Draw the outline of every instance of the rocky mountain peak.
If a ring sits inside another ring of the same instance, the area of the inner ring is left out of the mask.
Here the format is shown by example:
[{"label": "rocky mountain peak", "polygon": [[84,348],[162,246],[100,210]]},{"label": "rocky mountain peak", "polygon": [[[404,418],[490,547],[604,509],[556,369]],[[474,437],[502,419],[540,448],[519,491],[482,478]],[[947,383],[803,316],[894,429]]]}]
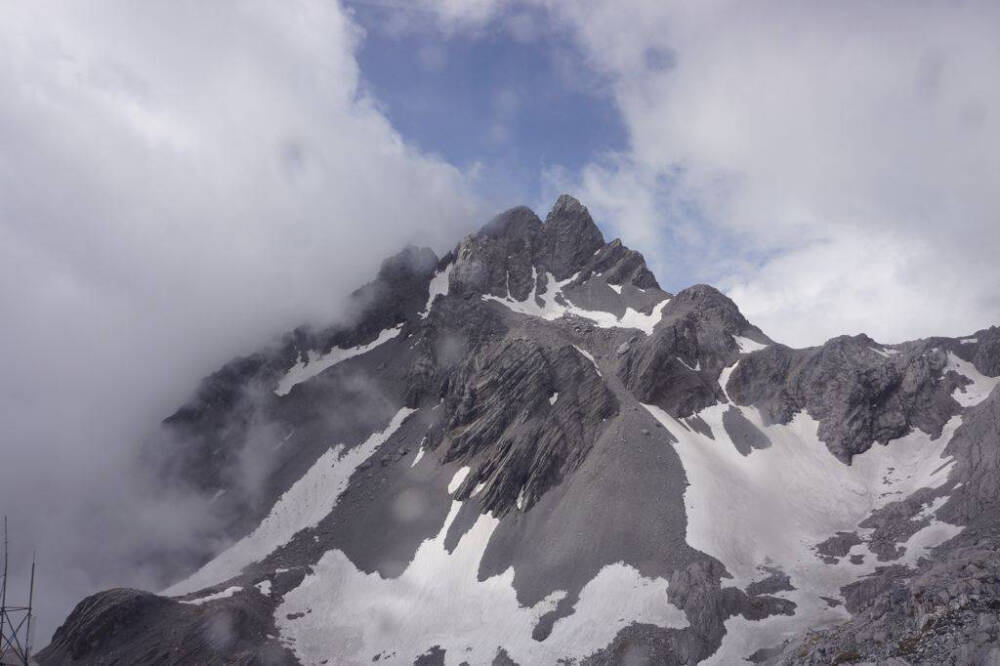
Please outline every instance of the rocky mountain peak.
[{"label": "rocky mountain peak", "polygon": [[[596,276],[600,276],[599,282],[620,290],[625,284],[635,287],[639,309],[647,310],[659,297],[654,294],[644,298],[640,293],[651,289],[663,295],[655,278],[646,265],[642,254],[625,247],[618,238],[605,245],[603,236],[585,206],[569,195],[561,195],[543,222],[529,209],[522,206],[509,209],[492,219],[476,233],[466,237],[453,252],[443,260],[444,264],[454,264],[449,273],[450,289],[455,293],[478,294],[524,302],[533,294],[545,294],[553,281],[569,288],[579,288]],[[603,302],[618,314],[615,304],[610,304],[590,286],[576,296],[586,302]]]},{"label": "rocky mountain peak", "polygon": [[[192,663],[501,664],[740,663],[853,663],[860,650],[875,660],[920,642],[925,663],[987,663],[977,651],[947,660],[933,642],[964,622],[980,641],[999,604],[1000,328],[884,346],[864,334],[835,338],[820,346],[796,349],[772,341],[721,291],[700,283],[672,295],[660,289],[641,254],[603,236],[583,204],[563,194],[543,221],[526,206],[505,210],[439,260],[429,249],[410,246],[383,263],[375,280],[353,292],[354,313],[335,326],[300,329],[208,376],[193,399],[165,422],[156,471],[205,497],[223,527],[180,567],[188,577],[157,595],[128,590],[104,592],[81,603],[39,658],[41,664],[175,662],[179,654]],[[836,624],[837,630],[788,645],[794,631]],[[857,636],[845,652],[844,631]]]},{"label": "rocky mountain peak", "polygon": [[569,277],[580,270],[584,265],[604,244],[604,238],[586,207],[570,195],[562,194],[546,217],[543,233],[543,245],[549,269],[557,279],[561,280]]},{"label": "rocky mountain peak", "polygon": [[662,309],[662,315],[651,336],[638,341],[623,354],[622,379],[643,402],[656,405],[675,417],[685,418],[711,405],[727,401],[718,381],[723,369],[736,363],[744,353],[774,344],[760,329],[748,322],[733,301],[713,287],[701,284],[684,289],[668,301]]},{"label": "rocky mountain peak", "polygon": [[751,325],[734,302],[719,290],[707,284],[697,284],[678,292],[665,307],[663,313],[666,320],[688,316],[693,316],[704,322],[703,327],[718,329],[732,335],[741,335],[748,333],[747,337],[763,344],[770,344],[771,340],[758,329]]}]

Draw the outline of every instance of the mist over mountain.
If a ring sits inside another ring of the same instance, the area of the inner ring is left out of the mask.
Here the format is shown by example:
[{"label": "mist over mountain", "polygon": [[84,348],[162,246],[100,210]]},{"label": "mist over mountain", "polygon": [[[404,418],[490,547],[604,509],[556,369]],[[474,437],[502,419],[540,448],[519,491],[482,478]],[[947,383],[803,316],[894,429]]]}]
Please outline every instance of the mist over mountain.
[{"label": "mist over mountain", "polygon": [[582,202],[563,194],[543,219],[524,206],[501,213],[439,258],[431,249],[409,246],[384,261],[375,280],[354,291],[340,324],[299,327],[209,373],[143,446],[143,466],[179,500],[196,504],[203,520],[190,539],[148,553],[145,560],[165,589],[111,589],[82,599],[38,657],[39,663],[484,664],[830,664],[988,664],[1000,661],[1000,328],[886,345],[863,334],[837,337],[815,347],[791,348],[754,325],[723,292],[702,283],[671,294],[663,289],[640,251],[604,237]]}]

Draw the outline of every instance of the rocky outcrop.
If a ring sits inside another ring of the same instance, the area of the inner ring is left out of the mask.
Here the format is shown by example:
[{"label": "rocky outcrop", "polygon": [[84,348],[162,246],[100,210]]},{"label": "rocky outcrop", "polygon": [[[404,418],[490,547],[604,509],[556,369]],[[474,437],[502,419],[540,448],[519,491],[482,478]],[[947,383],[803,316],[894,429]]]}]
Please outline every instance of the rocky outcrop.
[{"label": "rocky outcrop", "polygon": [[582,268],[604,244],[603,236],[592,219],[587,209],[575,198],[565,194],[560,196],[547,217],[542,239],[542,253],[543,263],[552,273],[557,280],[562,280],[571,276]]},{"label": "rocky outcrop", "polygon": [[732,301],[717,290],[707,285],[697,285],[680,292],[667,303],[662,312],[662,318],[653,331],[653,335],[630,347],[624,355],[619,374],[625,384],[641,402],[658,405],[674,417],[685,417],[724,399],[718,380],[722,369],[736,362],[741,356],[740,348],[734,336],[742,336],[763,344],[772,344],[764,334],[746,320]]},{"label": "rocky outcrop", "polygon": [[668,595],[671,603],[684,610],[696,631],[679,631],[675,629],[664,629],[650,625],[635,624],[620,632],[611,645],[586,659],[583,663],[589,666],[627,664],[673,664],[682,665],[700,662],[712,654],[725,633],[724,620],[737,615],[754,620],[778,614],[790,615],[794,612],[795,603],[770,594],[787,588],[781,573],[771,575],[767,582],[745,592],[732,587],[720,587],[719,582],[725,571],[716,561],[696,562],[683,570],[675,571],[670,580]]},{"label": "rocky outcrop", "polygon": [[497,348],[485,348],[462,364],[450,378],[442,407],[447,418],[428,434],[428,447],[441,449],[442,463],[457,462],[474,465],[474,471],[468,476],[456,495],[461,498],[468,497],[479,484],[485,484],[480,496],[484,508],[501,515],[515,506],[519,497],[523,506],[529,506],[582,462],[608,420],[618,412],[617,402],[605,386],[592,363],[571,345],[548,349],[529,339],[506,340]]},{"label": "rocky outcrop", "polygon": [[273,606],[254,590],[204,605],[194,605],[131,589],[113,589],[89,597],[80,602],[54,636],[51,644],[36,656],[39,664],[180,664],[185,663],[214,664],[267,664],[276,666],[297,663],[293,654],[272,638],[274,634]]},{"label": "rocky outcrop", "polygon": [[1000,563],[995,555],[1000,542],[996,535],[962,539],[962,543],[940,551],[933,560],[925,560],[916,572],[897,565],[880,569],[872,576],[844,589],[853,618],[835,628],[812,632],[785,645],[761,663],[787,665],[852,664],[873,663],[897,666],[912,664],[993,664],[1000,658]]},{"label": "rocky outcrop", "polygon": [[944,350],[927,342],[910,343],[893,348],[884,348],[865,335],[834,338],[821,347],[797,350],[780,345],[774,345],[750,355],[739,363],[731,375],[725,389],[736,403],[758,407],[767,423],[786,423],[802,409],[820,422],[819,435],[835,456],[845,462],[869,449],[875,442],[884,443],[903,436],[914,427],[937,437],[947,420],[962,409],[950,396],[961,380],[944,372],[948,360]]},{"label": "rocky outcrop", "polygon": [[506,211],[492,220],[477,234],[464,238],[455,251],[454,267],[450,275],[450,292],[462,294],[489,294],[500,297],[510,296],[518,300],[524,300],[535,288],[535,268],[543,254],[541,244],[542,222],[530,209],[520,207]]},{"label": "rocky outcrop", "polygon": [[974,525],[1000,520],[1000,389],[994,389],[987,399],[970,410],[966,420],[949,443],[945,453],[954,456],[956,462],[952,476],[957,486],[938,513],[941,519],[955,524]]}]

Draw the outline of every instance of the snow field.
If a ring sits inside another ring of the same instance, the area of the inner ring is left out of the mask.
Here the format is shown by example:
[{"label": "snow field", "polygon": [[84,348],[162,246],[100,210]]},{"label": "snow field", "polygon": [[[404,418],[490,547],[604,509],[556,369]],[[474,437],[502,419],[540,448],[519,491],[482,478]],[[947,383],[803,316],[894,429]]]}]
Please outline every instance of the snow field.
[{"label": "snow field", "polygon": [[303,476],[282,495],[255,530],[226,549],[188,578],[162,591],[166,596],[180,596],[225,581],[239,574],[246,566],[264,558],[280,546],[286,544],[301,530],[315,526],[333,510],[356,468],[376,451],[402,424],[406,417],[416,410],[404,407],[394,415],[383,431],[374,433],[362,443],[345,451],[343,444],[338,444],[324,453]]},{"label": "snow field", "polygon": [[[850,467],[836,460],[817,436],[818,422],[799,412],[788,425],[764,426],[757,409],[741,408],[743,415],[770,438],[772,445],[741,456],[723,426],[722,415],[732,404],[709,407],[699,413],[713,431],[714,440],[684,427],[654,404],[643,406],[679,440],[674,446],[680,456],[689,483],[684,498],[688,521],[686,540],[693,547],[720,560],[734,578],[723,583],[741,588],[768,575],[760,567],[777,567],[789,575],[796,590],[777,594],[798,604],[794,616],[775,616],[752,622],[737,616],[726,621],[727,634],[720,649],[706,664],[735,664],[759,648],[772,646],[807,629],[845,620],[847,615],[843,607],[832,608],[819,597],[840,598],[840,587],[874,570],[878,562],[865,543],[857,546],[836,565],[826,564],[816,556],[815,546],[839,531],[856,532],[863,538],[873,531],[857,527],[871,512],[924,487],[935,488],[946,482],[951,461],[941,456],[962,418],[952,417],[937,440],[918,430],[885,446],[876,444],[866,453],[855,456]],[[904,543],[906,554],[894,563],[912,564],[924,553],[960,532],[962,528],[934,520]],[[932,518],[942,501],[924,508],[924,515]],[[863,564],[850,563],[851,554],[865,554]],[[722,386],[735,364],[719,379]]]},{"label": "snow field", "polygon": [[[491,664],[501,645],[518,664],[551,664],[563,657],[582,657],[607,645],[621,628],[634,621],[674,627],[687,626],[685,614],[667,602],[665,580],[643,578],[634,568],[620,563],[605,567],[583,589],[573,614],[556,622],[549,637],[540,643],[531,638],[532,628],[544,614],[554,609],[565,592],[555,591],[532,607],[519,605],[513,585],[513,568],[483,581],[477,578],[479,563],[499,519],[482,514],[450,555],[444,547],[444,538],[462,503],[453,501],[449,514],[437,536],[422,543],[402,576],[391,580],[359,571],[341,551],[327,552],[299,587],[286,594],[275,614],[282,639],[305,664],[319,664],[324,658],[345,666],[368,664],[379,654],[379,663],[409,664],[435,644],[446,650],[445,664]],[[288,614],[309,612],[295,620],[286,620]]]}]

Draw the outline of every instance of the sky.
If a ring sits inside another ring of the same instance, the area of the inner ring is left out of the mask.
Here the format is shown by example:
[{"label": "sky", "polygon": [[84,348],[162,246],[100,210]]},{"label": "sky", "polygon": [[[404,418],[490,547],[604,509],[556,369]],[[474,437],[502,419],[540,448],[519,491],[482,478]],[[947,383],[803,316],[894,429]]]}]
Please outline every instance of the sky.
[{"label": "sky", "polygon": [[675,291],[701,281],[717,285],[773,339],[800,347],[863,331],[885,344],[930,335],[962,335],[1000,322],[1000,85],[1000,5],[988,2],[682,2],[646,1],[332,0],[106,1],[6,0],[0,3],[0,420],[0,508],[11,517],[15,577],[23,574],[32,547],[40,553],[41,639],[83,595],[111,585],[151,585],[150,572],[120,566],[138,551],[189,538],[201,508],[197,501],[147,497],[135,469],[134,453],[148,430],[186,398],[204,374],[303,322],[327,322],[340,316],[347,292],[373,276],[379,261],[411,241],[444,251],[504,207],[528,203],[542,216],[560,192],[572,193],[588,206],[605,234],[643,252],[664,288]]},{"label": "sky", "polygon": [[476,194],[497,206],[524,202],[543,212],[559,192],[570,191],[589,206],[606,234],[642,251],[666,289],[676,291],[699,281],[717,285],[733,297],[749,318],[778,340],[796,346],[816,345],[838,334],[866,332],[887,344],[930,335],[962,335],[1000,319],[998,198],[1000,194],[1000,88],[992,84],[1000,65],[1000,10],[995,3],[923,2],[907,6],[881,2],[816,3],[662,2],[462,2],[447,0],[399,3],[357,1],[345,5],[365,32],[358,58],[367,85],[395,126],[418,146],[477,176]]}]

